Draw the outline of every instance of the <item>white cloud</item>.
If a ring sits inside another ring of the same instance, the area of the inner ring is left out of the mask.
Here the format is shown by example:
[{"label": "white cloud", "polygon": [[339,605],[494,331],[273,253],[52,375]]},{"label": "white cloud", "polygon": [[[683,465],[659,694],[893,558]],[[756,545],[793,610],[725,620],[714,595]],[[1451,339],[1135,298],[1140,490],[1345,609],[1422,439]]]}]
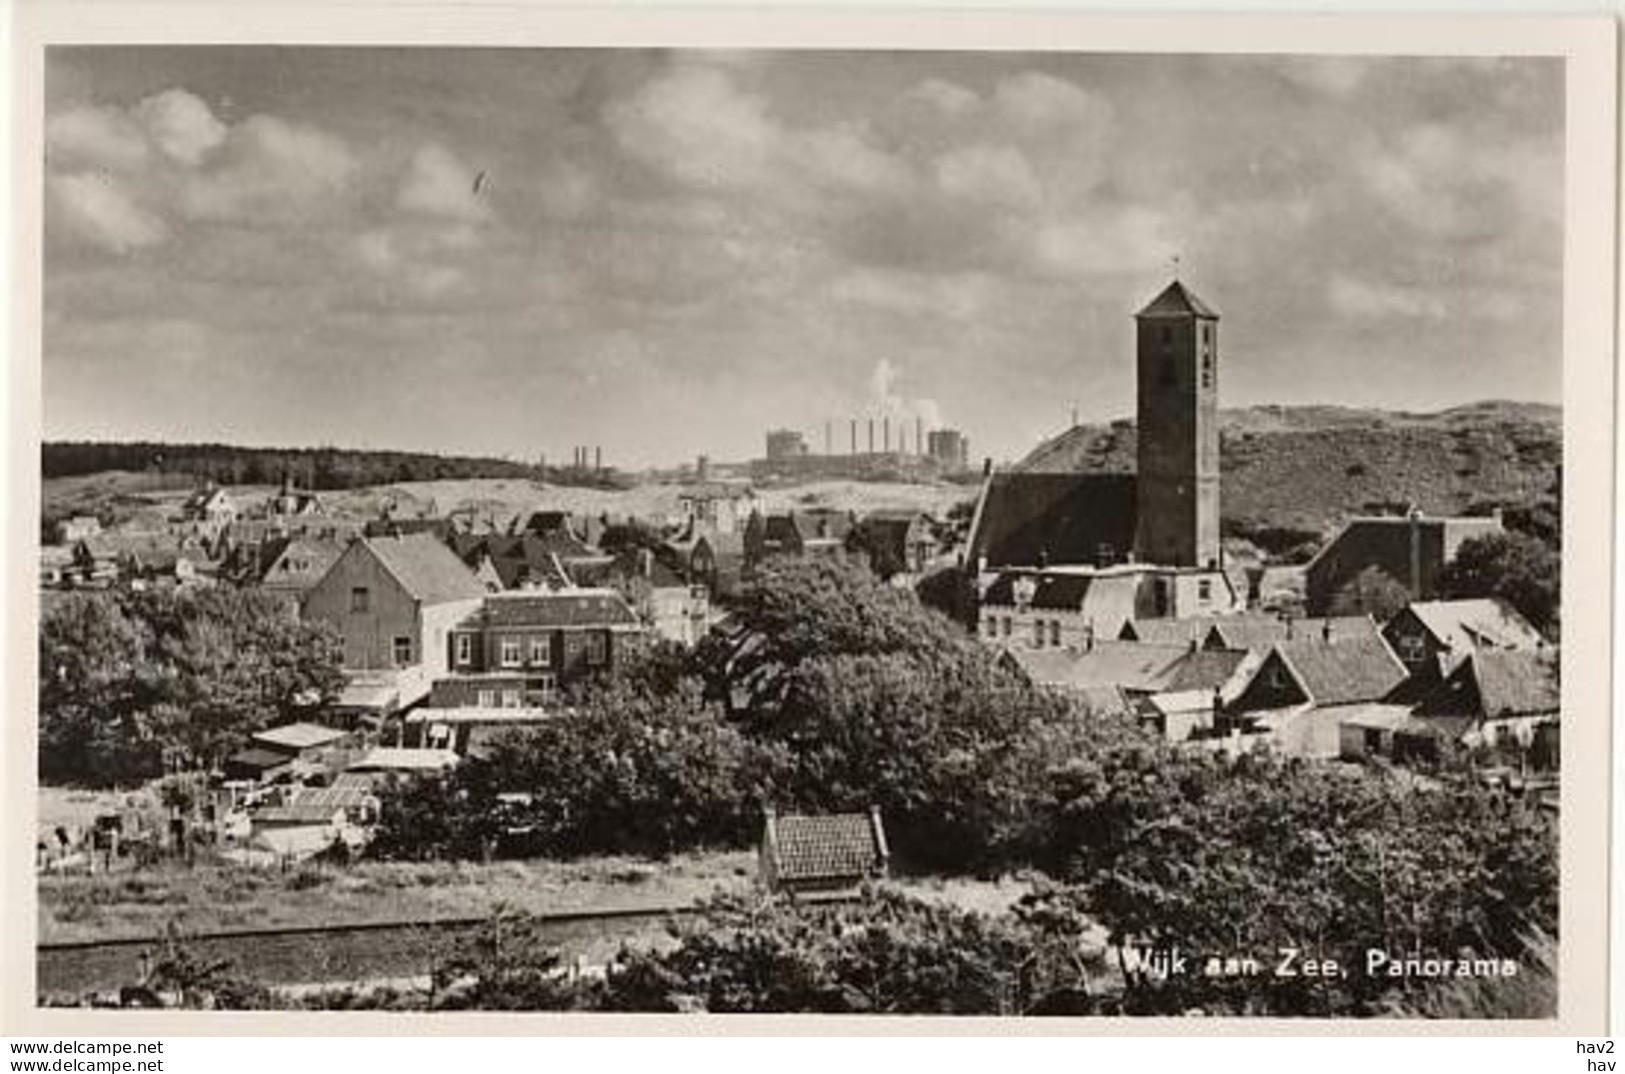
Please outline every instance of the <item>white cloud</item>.
[{"label": "white cloud", "polygon": [[1366,57],[1320,56],[1284,58],[1279,69],[1288,80],[1298,85],[1335,98],[1348,97],[1364,85],[1372,69],[1374,61]]},{"label": "white cloud", "polygon": [[1361,319],[1404,318],[1419,318],[1442,319],[1448,315],[1448,311],[1439,299],[1423,291],[1358,280],[1343,274],[1335,274],[1328,283],[1328,298],[1334,309],[1344,314]]},{"label": "white cloud", "polygon": [[1045,136],[1066,128],[1098,129],[1111,121],[1112,109],[1105,100],[1090,93],[1072,82],[1040,72],[1028,71],[1005,79],[994,90],[993,101],[1000,118],[1023,134]]},{"label": "white cloud", "polygon": [[709,66],[681,64],[647,83],[632,97],[610,104],[605,117],[612,133],[626,154],[693,186],[724,189],[756,186],[766,175],[778,145],[779,131],[767,116],[762,101],[739,91],[725,71]]},{"label": "white cloud", "polygon": [[985,310],[989,295],[985,278],[971,275],[942,275],[863,267],[858,267],[843,273],[832,282],[828,293],[835,301],[915,317],[949,318],[955,320],[969,320]]},{"label": "white cloud", "polygon": [[45,141],[50,163],[54,166],[72,167],[89,165],[117,170],[133,170],[143,165],[148,158],[149,148],[143,131],[119,109],[82,106],[73,108],[48,118],[45,127]]},{"label": "white cloud", "polygon": [[[442,145],[432,143],[422,146],[414,155],[397,196],[397,206],[408,211],[474,222],[486,220],[491,213],[483,191],[489,177],[482,178],[483,173],[467,166]],[[477,180],[482,189],[475,190]]]},{"label": "white cloud", "polygon": [[80,237],[104,249],[120,254],[161,242],[167,236],[162,220],[131,199],[113,178],[94,174],[73,174],[53,177],[49,180],[49,191],[67,226]]},{"label": "white cloud", "polygon": [[1036,263],[1042,270],[1063,277],[1087,275],[1153,271],[1168,264],[1170,256],[1179,249],[1178,235],[1172,219],[1164,211],[1145,207],[1123,206],[1114,208],[1103,207],[1087,216],[1066,218],[1041,226],[1034,232],[1032,252]]},{"label": "white cloud", "polygon": [[986,205],[1016,208],[1029,208],[1036,205],[1042,196],[1038,179],[1025,156],[1014,147],[979,144],[952,150],[938,157],[934,165],[938,186],[948,194]]},{"label": "white cloud", "polygon": [[169,157],[187,167],[196,167],[226,139],[227,130],[204,101],[187,91],[175,88],[144,99],[135,109],[135,114],[146,129],[153,142]]},{"label": "white cloud", "polygon": [[253,222],[271,220],[309,219],[329,214],[334,201],[345,191],[359,165],[345,141],[316,128],[292,123],[269,115],[257,115],[232,128],[210,166],[190,176],[182,190],[181,203],[185,215],[202,220]]}]

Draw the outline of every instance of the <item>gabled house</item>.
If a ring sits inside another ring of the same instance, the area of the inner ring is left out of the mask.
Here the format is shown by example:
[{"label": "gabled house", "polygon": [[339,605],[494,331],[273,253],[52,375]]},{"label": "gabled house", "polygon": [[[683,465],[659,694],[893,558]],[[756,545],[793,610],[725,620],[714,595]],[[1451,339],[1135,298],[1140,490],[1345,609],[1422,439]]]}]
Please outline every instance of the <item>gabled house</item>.
[{"label": "gabled house", "polygon": [[299,535],[277,538],[266,543],[261,552],[262,566],[256,579],[262,588],[284,597],[296,608],[307,592],[316,585],[343,553],[344,548],[337,539]]},{"label": "gabled house", "polygon": [[1329,641],[1316,638],[1277,642],[1223,709],[1223,727],[1269,735],[1277,746],[1290,754],[1335,757],[1340,749],[1339,724],[1357,708],[1385,702],[1406,679],[1408,671],[1378,634]]},{"label": "gabled house", "polygon": [[1416,706],[1415,715],[1448,731],[1456,738],[1475,736],[1487,745],[1504,744],[1532,734],[1539,725],[1557,722],[1562,705],[1556,653],[1509,649],[1481,649],[1465,655],[1434,691]]},{"label": "gabled house", "polygon": [[558,689],[612,667],[630,647],[642,644],[646,628],[622,595],[611,589],[576,589],[557,591],[518,591],[489,594],[449,630],[449,661],[437,675],[430,702],[436,707],[544,707],[554,702]]},{"label": "gabled house", "polygon": [[1227,575],[1218,569],[1158,567],[1136,563],[1107,568],[1064,566],[1036,569],[1008,569],[989,576],[979,595],[980,638],[987,644],[1003,647],[1050,648],[1087,645],[1090,640],[1120,637],[1129,622],[1155,617],[1198,620],[1235,611],[1239,601]]},{"label": "gabled house", "polygon": [[234,500],[224,489],[210,484],[194,492],[184,503],[182,512],[185,519],[202,523],[215,532],[236,520],[241,511]]},{"label": "gabled house", "polygon": [[866,813],[846,813],[823,815],[780,815],[770,808],[765,813],[759,852],[759,874],[762,885],[769,891],[829,895],[851,892],[866,882],[885,878],[890,856],[879,808],[872,808]]},{"label": "gabled house", "polygon": [[1435,678],[1465,656],[1478,651],[1496,649],[1535,652],[1547,646],[1539,632],[1510,605],[1496,597],[1464,600],[1413,602],[1382,627],[1382,635],[1414,675]]},{"label": "gabled house", "polygon": [[1368,568],[1374,568],[1407,590],[1412,601],[1432,600],[1438,595],[1438,580],[1445,565],[1453,560],[1460,545],[1469,539],[1502,532],[1501,517],[1430,517],[1413,510],[1408,516],[1357,517],[1347,522],[1335,537],[1314,556],[1305,568],[1305,595],[1310,615],[1325,615],[1337,593]]},{"label": "gabled house", "polygon": [[912,576],[922,573],[942,549],[930,515],[920,511],[877,510],[866,515],[858,525],[863,542],[870,555],[871,567],[878,572],[895,573]]},{"label": "gabled house", "polygon": [[845,559],[853,550],[848,539],[857,525],[855,517],[849,512],[820,508],[765,514],[753,512],[746,524],[744,534],[744,555],[746,568],[754,567],[772,556],[807,556]]},{"label": "gabled house", "polygon": [[451,652],[449,637],[453,628],[478,609],[486,593],[479,581],[446,545],[429,533],[355,539],[304,597],[303,617],[332,625],[343,638],[345,669],[353,671],[390,671],[397,686],[397,703],[407,707],[428,694],[433,674],[445,668]]}]

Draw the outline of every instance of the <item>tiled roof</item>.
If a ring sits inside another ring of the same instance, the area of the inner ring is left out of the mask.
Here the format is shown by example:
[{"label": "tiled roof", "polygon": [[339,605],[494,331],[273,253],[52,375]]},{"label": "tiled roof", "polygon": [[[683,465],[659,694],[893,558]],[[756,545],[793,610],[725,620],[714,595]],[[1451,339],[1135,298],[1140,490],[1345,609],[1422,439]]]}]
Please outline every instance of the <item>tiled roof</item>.
[{"label": "tiled roof", "polygon": [[1147,618],[1127,620],[1119,634],[1119,639],[1161,644],[1188,644],[1193,641],[1199,642],[1207,635],[1213,624],[1213,620],[1208,618]]},{"label": "tiled roof", "polygon": [[1436,638],[1458,652],[1487,647],[1518,649],[1535,649],[1542,644],[1541,634],[1506,602],[1492,598],[1449,601],[1424,601],[1411,603],[1407,608]]},{"label": "tiled roof", "polygon": [[1216,319],[1219,314],[1196,296],[1179,281],[1175,280],[1135,316],[1140,317],[1178,315],[1192,315]]},{"label": "tiled roof", "polygon": [[968,545],[968,562],[975,563],[985,556],[988,567],[1052,564],[1097,564],[1103,551],[1118,560],[1132,550],[1136,520],[1136,483],[1133,474],[1001,473],[990,476],[979,503]]},{"label": "tiled roof", "polygon": [[1211,621],[1205,644],[1211,647],[1238,649],[1263,649],[1278,642],[1314,639],[1324,641],[1328,633],[1332,642],[1377,636],[1379,631],[1374,621],[1368,616],[1278,618],[1259,616],[1219,617]]},{"label": "tiled roof", "polygon": [[777,876],[780,880],[796,881],[861,878],[877,873],[884,865],[887,854],[883,832],[878,830],[878,819],[867,813],[848,813],[818,816],[800,815],[770,816],[767,821],[776,855]]},{"label": "tiled roof", "polygon": [[1279,642],[1275,647],[1316,707],[1380,701],[1407,678],[1407,670],[1379,635],[1367,635],[1328,642],[1318,638]]},{"label": "tiled roof", "polygon": [[1227,684],[1236,673],[1237,669],[1248,659],[1249,653],[1245,650],[1207,649],[1190,652],[1175,664],[1163,689],[1172,692],[1198,690],[1210,692]]},{"label": "tiled roof", "polygon": [[613,590],[587,590],[544,592],[517,591],[488,595],[480,609],[458,624],[463,630],[485,626],[502,627],[585,628],[598,627],[637,626],[639,620],[623,597]]},{"label": "tiled roof", "polygon": [[1103,639],[1086,650],[1065,649],[1011,650],[1010,656],[1034,684],[1076,690],[1110,687],[1139,691],[1164,690],[1179,662],[1189,655],[1188,646],[1147,644]]},{"label": "tiled roof", "polygon": [[365,538],[366,546],[411,595],[426,604],[437,604],[479,598],[485,594],[484,588],[472,573],[445,544],[431,534],[420,533],[400,536]]},{"label": "tiled roof", "polygon": [[1477,683],[1485,717],[1492,719],[1515,716],[1555,713],[1560,709],[1561,693],[1554,659],[1545,654],[1514,650],[1479,650],[1470,657],[1472,673]]}]

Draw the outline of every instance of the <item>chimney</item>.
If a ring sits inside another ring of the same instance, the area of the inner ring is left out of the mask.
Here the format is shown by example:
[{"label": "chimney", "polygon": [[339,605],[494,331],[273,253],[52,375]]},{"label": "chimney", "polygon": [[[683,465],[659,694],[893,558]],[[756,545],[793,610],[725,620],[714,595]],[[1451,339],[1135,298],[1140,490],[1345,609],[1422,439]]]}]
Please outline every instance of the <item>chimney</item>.
[{"label": "chimney", "polygon": [[918,455],[924,455],[924,449],[923,418],[917,415],[915,426],[915,453]]},{"label": "chimney", "polygon": [[1423,596],[1421,585],[1421,511],[1413,507],[1408,514],[1409,522],[1409,589],[1412,600],[1421,600]]},{"label": "chimney", "polygon": [[853,456],[857,454],[858,439],[857,434],[857,419],[853,418],[850,421],[850,452]]},{"label": "chimney", "polygon": [[832,454],[832,423],[826,420],[824,424],[824,453],[827,457]]},{"label": "chimney", "polygon": [[868,429],[868,454],[874,454],[874,422],[872,418],[867,421]]},{"label": "chimney", "polygon": [[889,416],[883,416],[883,447],[885,452],[889,453],[891,449],[890,434],[890,425]]},{"label": "chimney", "polygon": [[600,445],[594,449],[595,455],[595,472],[602,472],[602,449]]}]

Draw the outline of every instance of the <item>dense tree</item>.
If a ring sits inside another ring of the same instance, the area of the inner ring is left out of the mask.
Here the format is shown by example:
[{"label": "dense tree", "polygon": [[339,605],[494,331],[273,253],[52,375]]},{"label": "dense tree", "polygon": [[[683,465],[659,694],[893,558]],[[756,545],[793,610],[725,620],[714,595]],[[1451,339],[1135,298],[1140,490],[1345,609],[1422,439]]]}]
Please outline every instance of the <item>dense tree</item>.
[{"label": "dense tree", "polygon": [[384,791],[382,821],[371,851],[381,857],[473,856],[506,834],[520,852],[666,854],[698,845],[743,845],[752,838],[774,763],[701,698],[696,684],[684,683],[667,695],[616,680],[545,723],[499,737],[482,756],[471,757],[446,779],[409,781]]},{"label": "dense tree", "polygon": [[1369,565],[1332,594],[1327,610],[1329,615],[1340,616],[1369,615],[1380,623],[1385,622],[1404,609],[1410,603],[1410,595],[1405,586],[1379,567]]},{"label": "dense tree", "polygon": [[245,743],[250,734],[280,720],[316,712],[337,693],[341,650],[331,629],[291,618],[275,598],[262,592],[213,587],[196,591],[102,592],[70,595],[47,608],[40,627],[40,766],[42,777],[108,784],[150,778],[168,767],[208,769]]},{"label": "dense tree", "polygon": [[[1074,880],[1066,896],[1108,928],[1123,960],[1129,1013],[1177,1013],[1196,1005],[1213,1013],[1372,1014],[1420,982],[1366,974],[1367,949],[1434,957],[1519,958],[1529,933],[1556,929],[1557,887],[1554,824],[1534,805],[1464,780],[1425,785],[1260,754],[1232,763],[1206,755],[1143,747],[1102,754],[1100,764],[1060,794],[1056,873]],[[1164,951],[1177,947],[1193,964],[1190,972],[1160,981],[1155,973],[1137,972],[1132,953],[1141,945]],[[1283,949],[1298,949],[1306,959],[1335,959],[1350,970],[1348,977],[1274,976]],[[1199,971],[1208,956],[1256,958],[1264,969],[1254,977],[1208,977]]]},{"label": "dense tree", "polygon": [[677,946],[665,952],[623,951],[610,971],[603,1006],[613,1010],[785,1013],[811,1012],[1012,1015],[1046,1013],[1087,1013],[1093,1008],[1088,986],[1091,967],[1067,936],[1046,933],[1007,916],[990,916],[927,903],[892,891],[870,891],[851,905],[809,905],[782,898],[720,897],[705,907],[696,922],[676,930]]},{"label": "dense tree", "polygon": [[1536,537],[1513,531],[1464,540],[1441,575],[1440,588],[1443,595],[1450,599],[1493,597],[1504,599],[1549,637],[1556,637],[1559,630],[1559,606],[1561,590],[1561,555]]}]

